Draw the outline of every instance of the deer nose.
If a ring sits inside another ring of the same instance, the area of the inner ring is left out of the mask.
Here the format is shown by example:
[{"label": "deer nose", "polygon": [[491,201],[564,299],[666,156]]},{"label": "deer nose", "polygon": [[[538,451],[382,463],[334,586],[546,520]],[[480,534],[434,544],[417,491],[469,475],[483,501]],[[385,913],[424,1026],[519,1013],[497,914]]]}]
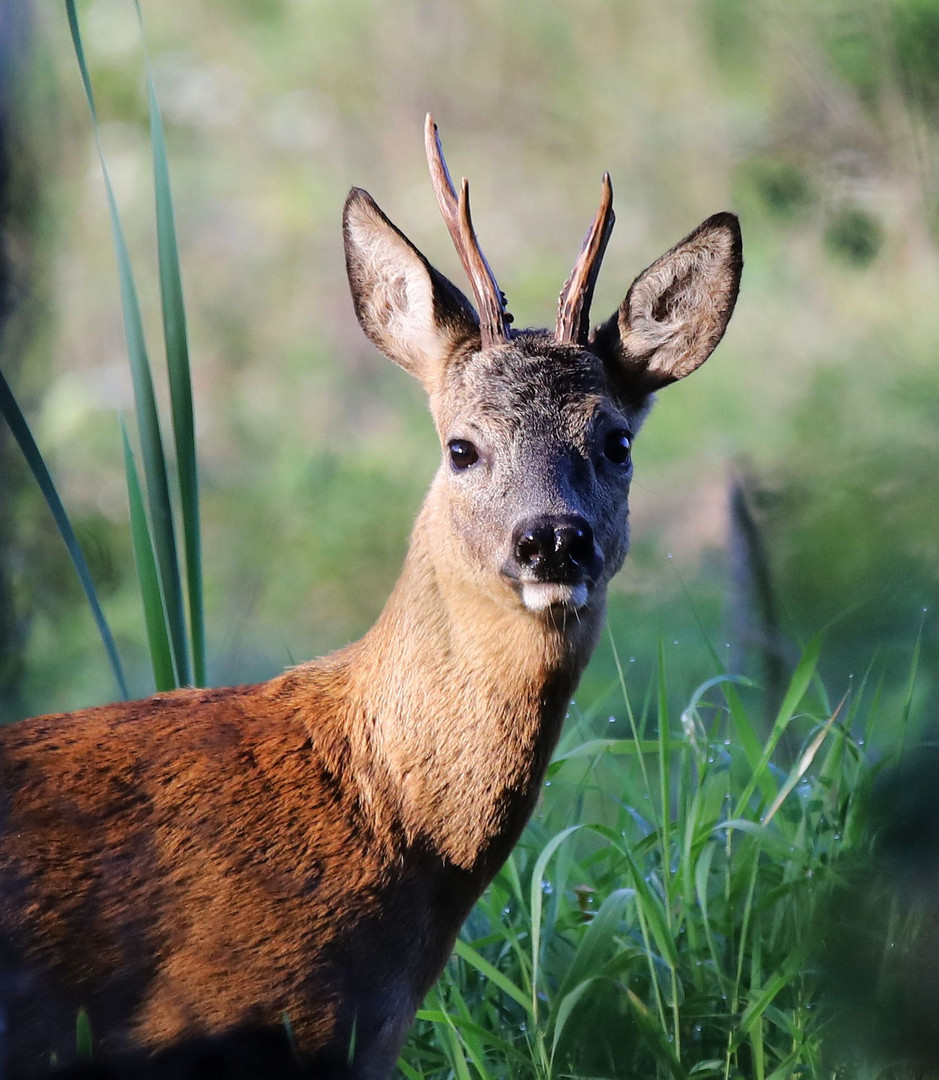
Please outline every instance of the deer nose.
[{"label": "deer nose", "polygon": [[598,560],[592,527],[584,518],[576,515],[544,516],[524,521],[517,526],[513,534],[513,552],[518,566],[533,573],[538,580],[563,582],[582,581],[596,572]]}]

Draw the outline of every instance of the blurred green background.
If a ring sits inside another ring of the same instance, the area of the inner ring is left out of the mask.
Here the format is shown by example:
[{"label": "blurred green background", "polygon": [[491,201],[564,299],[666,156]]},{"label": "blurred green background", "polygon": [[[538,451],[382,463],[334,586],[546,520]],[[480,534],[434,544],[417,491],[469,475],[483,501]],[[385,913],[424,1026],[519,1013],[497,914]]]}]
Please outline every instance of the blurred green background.
[{"label": "blurred green background", "polygon": [[[419,387],[374,351],[357,327],[345,283],[339,217],[348,187],[362,185],[438,267],[466,288],[427,178],[422,145],[423,114],[434,112],[453,173],[472,177],[476,227],[519,325],[553,324],[557,297],[595,208],[602,170],[613,174],[617,223],[593,304],[597,320],[616,308],[636,273],[713,211],[732,208],[742,216],[746,265],[738,309],[718,353],[696,376],[664,392],[636,447],[632,556],[612,587],[610,625],[628,679],[642,695],[661,641],[670,674],[686,688],[722,663],[776,687],[806,639],[824,628],[823,673],[839,692],[870,670],[899,712],[914,641],[923,626],[918,711],[928,717],[937,697],[939,627],[932,613],[939,574],[939,362],[939,183],[939,0],[580,0],[576,3],[478,0],[231,0],[200,3],[143,3],[147,39],[166,122],[190,328],[202,481],[211,682],[255,681],[360,635],[381,608],[403,559],[409,528],[439,455]],[[115,267],[100,170],[62,6],[6,0],[0,28],[7,37],[11,184],[4,243],[14,278],[0,362],[29,418],[83,543],[137,695],[152,690],[130,545],[117,415],[132,413]],[[6,430],[0,430],[0,719],[78,707],[115,697],[114,681],[64,549]],[[132,0],[98,0],[78,5],[108,157],[139,280],[155,362],[161,352],[146,101],[140,38]],[[604,639],[578,696],[586,712],[616,711],[614,653]]]}]

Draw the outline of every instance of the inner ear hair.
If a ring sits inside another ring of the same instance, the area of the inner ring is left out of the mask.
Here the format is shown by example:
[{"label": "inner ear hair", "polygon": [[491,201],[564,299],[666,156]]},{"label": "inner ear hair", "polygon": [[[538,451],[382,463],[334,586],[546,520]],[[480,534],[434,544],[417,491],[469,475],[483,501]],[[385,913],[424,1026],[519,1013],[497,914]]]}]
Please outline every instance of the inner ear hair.
[{"label": "inner ear hair", "polygon": [[705,361],[722,338],[737,298],[742,267],[742,242],[737,216],[724,212],[710,217],[637,277],[617,313],[593,333],[594,346],[608,354],[610,361],[620,366],[619,376],[633,385],[635,394],[649,393],[689,374]]},{"label": "inner ear hair", "polygon": [[434,269],[400,230],[385,216],[367,193],[354,188],[347,199],[344,215],[344,235],[347,271],[356,315],[368,338],[387,356],[407,370],[431,390],[453,354],[480,335],[475,312],[460,290]]}]

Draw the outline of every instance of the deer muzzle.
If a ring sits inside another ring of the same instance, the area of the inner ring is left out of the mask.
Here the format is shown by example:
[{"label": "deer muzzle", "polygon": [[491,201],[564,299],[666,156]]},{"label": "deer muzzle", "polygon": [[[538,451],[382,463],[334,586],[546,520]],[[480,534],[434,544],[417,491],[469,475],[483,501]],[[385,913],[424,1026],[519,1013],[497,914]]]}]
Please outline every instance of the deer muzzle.
[{"label": "deer muzzle", "polygon": [[588,602],[591,586],[598,576],[602,567],[602,558],[597,548],[593,530],[588,521],[579,515],[544,515],[524,520],[515,527],[512,539],[512,558],[503,572],[516,583],[525,606],[531,611],[541,611],[558,606],[577,610]]}]

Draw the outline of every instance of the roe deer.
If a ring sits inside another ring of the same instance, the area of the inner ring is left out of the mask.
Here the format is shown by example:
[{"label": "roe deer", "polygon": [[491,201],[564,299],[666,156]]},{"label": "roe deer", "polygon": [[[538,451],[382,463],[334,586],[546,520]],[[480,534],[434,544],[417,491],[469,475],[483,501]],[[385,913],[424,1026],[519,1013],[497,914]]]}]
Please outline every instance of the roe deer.
[{"label": "roe deer", "polygon": [[626,556],[631,444],[656,390],[698,368],[718,344],[735,304],[742,262],[738,219],[726,212],[711,217],[639,276],[614,316],[591,332],[588,307],[614,218],[609,177],[603,176],[600,206],[560,300],[556,330],[516,330],[471,225],[467,182],[454,190],[431,117],[426,118],[426,147],[436,196],[475,294],[476,307],[423,257],[362,189],[350,191],[343,221],[348,276],[357,317],[370,341],[425,386],[443,457],[418,517],[400,578],[376,624],[360,641],[259,685],[181,691],[17,723],[0,731],[0,1003],[8,1068],[20,1074],[74,1058],[76,1009],[86,1008],[99,1054],[159,1048],[182,1038],[209,1036],[243,1025],[276,1025],[287,1015],[301,1052],[346,1059],[358,1079],[387,1077],[420,1002],[444,966],[461,923],[516,841],[536,800],[565,712],[604,619],[607,584]]}]

